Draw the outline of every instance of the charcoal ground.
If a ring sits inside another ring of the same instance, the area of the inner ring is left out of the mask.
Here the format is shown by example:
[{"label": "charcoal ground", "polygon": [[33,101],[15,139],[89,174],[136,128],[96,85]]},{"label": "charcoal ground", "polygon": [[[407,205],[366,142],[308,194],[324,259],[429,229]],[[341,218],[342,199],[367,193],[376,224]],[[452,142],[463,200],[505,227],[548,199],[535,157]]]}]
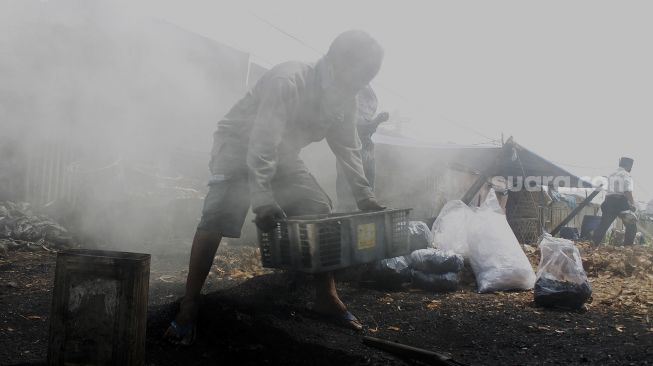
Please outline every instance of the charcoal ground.
[{"label": "charcoal ground", "polygon": [[[392,292],[378,291],[349,280],[353,276],[343,275],[338,285],[342,298],[368,327],[362,334],[337,327],[323,321],[309,311],[313,295],[309,285],[311,279],[280,272],[260,271],[251,273],[235,270],[211,275],[202,302],[198,342],[191,348],[174,347],[161,340],[161,336],[176,310],[183,288],[183,265],[173,263],[167,258],[154,258],[151,278],[147,336],[146,365],[239,365],[282,364],[286,365],[375,364],[414,364],[409,360],[401,359],[363,345],[360,338],[364,334],[450,354],[457,361],[472,365],[653,365],[653,314],[648,300],[636,302],[624,300],[628,292],[618,290],[629,278],[608,278],[600,274],[591,279],[595,284],[594,301],[584,309],[577,311],[548,310],[534,305],[532,292],[511,292],[492,294],[477,294],[472,281],[468,281],[458,292],[437,294],[408,289]],[[14,251],[0,261],[0,365],[43,365],[46,359],[49,312],[56,255],[45,251]]]}]

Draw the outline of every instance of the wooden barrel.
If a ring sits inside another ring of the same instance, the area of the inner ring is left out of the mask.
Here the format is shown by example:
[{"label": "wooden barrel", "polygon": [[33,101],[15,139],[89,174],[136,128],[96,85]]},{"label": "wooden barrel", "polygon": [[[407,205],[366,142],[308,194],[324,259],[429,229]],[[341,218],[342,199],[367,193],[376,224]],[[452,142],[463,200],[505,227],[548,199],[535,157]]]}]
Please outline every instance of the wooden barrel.
[{"label": "wooden barrel", "polygon": [[52,365],[144,365],[146,323],[149,281],[150,254],[145,254],[92,250],[68,250],[58,253],[50,323],[48,363]]}]

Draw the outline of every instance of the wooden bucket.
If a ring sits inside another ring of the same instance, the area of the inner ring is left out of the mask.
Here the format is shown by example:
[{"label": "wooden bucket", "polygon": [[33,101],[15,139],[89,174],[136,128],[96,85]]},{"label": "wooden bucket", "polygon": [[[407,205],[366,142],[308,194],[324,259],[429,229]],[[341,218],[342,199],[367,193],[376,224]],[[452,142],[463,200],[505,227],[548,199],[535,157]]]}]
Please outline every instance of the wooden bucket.
[{"label": "wooden bucket", "polygon": [[144,254],[93,250],[69,250],[58,253],[50,323],[48,365],[140,365],[144,364],[146,326],[149,280],[150,254]]}]

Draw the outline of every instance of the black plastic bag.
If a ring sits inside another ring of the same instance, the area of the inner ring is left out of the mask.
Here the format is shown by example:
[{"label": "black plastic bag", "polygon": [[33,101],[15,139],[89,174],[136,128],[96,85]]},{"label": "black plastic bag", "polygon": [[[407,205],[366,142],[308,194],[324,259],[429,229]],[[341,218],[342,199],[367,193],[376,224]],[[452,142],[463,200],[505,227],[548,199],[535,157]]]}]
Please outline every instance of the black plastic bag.
[{"label": "black plastic bag", "polygon": [[408,226],[409,230],[409,243],[411,252],[416,250],[428,248],[431,242],[433,237],[431,231],[427,225],[427,224],[421,221],[410,221]]},{"label": "black plastic bag", "polygon": [[428,291],[439,292],[445,292],[454,291],[457,289],[459,282],[459,277],[458,273],[435,274],[427,273],[417,270],[412,270],[411,273],[413,287]]},{"label": "black plastic bag", "polygon": [[458,273],[464,268],[464,260],[462,256],[449,251],[443,251],[436,249],[421,249],[411,253],[410,259],[411,263],[411,268],[427,273],[433,274]]},{"label": "black plastic bag", "polygon": [[536,304],[546,307],[555,307],[573,309],[580,309],[586,301],[591,297],[592,293],[591,287],[588,282],[577,283],[566,281],[560,281],[541,277],[537,280],[534,287],[534,299]]},{"label": "black plastic bag", "polygon": [[591,297],[592,291],[585,272],[583,268],[580,254],[574,243],[565,239],[555,238],[547,234],[541,238],[539,245],[541,256],[534,288],[534,300],[536,304],[547,307],[554,307],[572,309],[579,309]]},{"label": "black plastic bag", "polygon": [[403,283],[407,283],[411,281],[411,275],[408,257],[401,256],[399,257],[391,258],[382,260],[373,264],[365,277],[366,282],[371,282],[375,285],[374,287],[385,289],[395,289],[400,288]]},{"label": "black plastic bag", "polygon": [[577,228],[569,227],[564,227],[562,228],[561,228],[559,233],[560,237],[566,239],[574,241],[576,241],[580,239],[580,235]]}]

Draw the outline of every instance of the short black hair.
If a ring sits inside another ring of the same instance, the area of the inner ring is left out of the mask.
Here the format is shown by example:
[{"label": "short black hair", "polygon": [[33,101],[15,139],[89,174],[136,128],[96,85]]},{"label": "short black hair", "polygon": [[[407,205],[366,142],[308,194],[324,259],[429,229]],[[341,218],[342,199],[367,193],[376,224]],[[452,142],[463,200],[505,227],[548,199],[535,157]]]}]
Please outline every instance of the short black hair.
[{"label": "short black hair", "polygon": [[621,157],[619,163],[619,167],[623,168],[629,171],[632,169],[634,162],[635,161],[631,158],[625,157]]},{"label": "short black hair", "polygon": [[382,59],[384,52],[379,43],[370,35],[366,32],[361,30],[350,30],[344,32],[337,36],[331,44],[326,56],[333,60],[347,59],[349,61],[354,61],[363,58],[373,58]]},{"label": "short black hair", "polygon": [[364,31],[360,30],[350,30],[344,32],[337,36],[331,44],[326,56],[325,56],[336,69],[340,70],[350,67],[356,67],[370,74],[373,78],[379,70],[384,56],[384,52],[381,46],[371,35]]}]

